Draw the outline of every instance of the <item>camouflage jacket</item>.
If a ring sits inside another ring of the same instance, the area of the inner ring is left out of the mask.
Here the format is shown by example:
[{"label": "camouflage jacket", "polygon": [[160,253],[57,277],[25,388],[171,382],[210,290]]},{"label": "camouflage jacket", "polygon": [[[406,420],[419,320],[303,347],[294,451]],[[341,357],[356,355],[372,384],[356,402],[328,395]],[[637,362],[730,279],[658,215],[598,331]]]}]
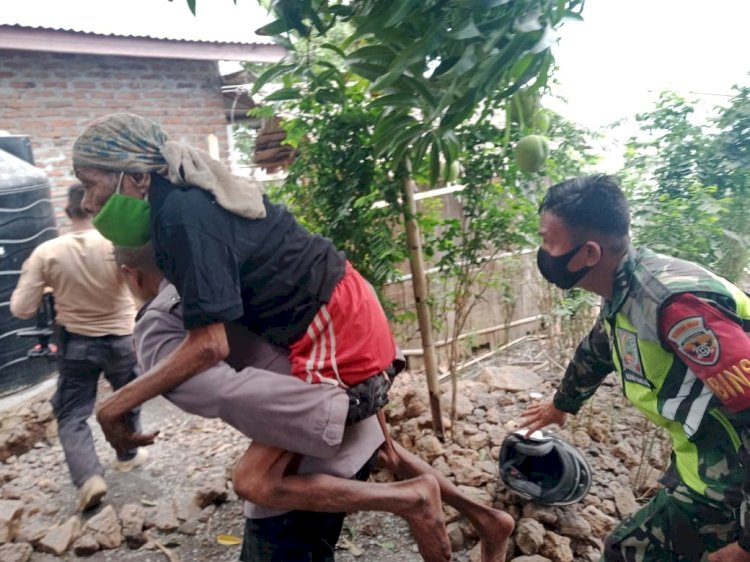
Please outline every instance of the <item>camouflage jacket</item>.
[{"label": "camouflage jacket", "polygon": [[[603,300],[601,311],[592,329],[579,345],[554,398],[555,407],[575,414],[610,372],[618,371],[625,396],[649,418],[667,429],[673,440],[673,465],[663,483],[669,485],[677,477],[709,501],[718,501],[734,510],[744,509],[742,489],[750,490],[750,473],[745,472],[747,447],[750,443],[750,340],[747,336],[750,314],[750,299],[735,286],[695,264],[642,249],[630,248],[616,271],[612,298]],[[662,321],[666,307],[688,294],[703,308],[682,318],[665,334]],[[694,364],[687,350],[689,338],[674,338],[688,322],[698,327],[691,336],[708,338]],[[707,309],[712,310],[714,326],[728,326],[733,336],[722,339],[722,330],[712,331],[700,315]],[[705,376],[707,370],[716,380]],[[743,374],[740,365],[748,367]]]}]

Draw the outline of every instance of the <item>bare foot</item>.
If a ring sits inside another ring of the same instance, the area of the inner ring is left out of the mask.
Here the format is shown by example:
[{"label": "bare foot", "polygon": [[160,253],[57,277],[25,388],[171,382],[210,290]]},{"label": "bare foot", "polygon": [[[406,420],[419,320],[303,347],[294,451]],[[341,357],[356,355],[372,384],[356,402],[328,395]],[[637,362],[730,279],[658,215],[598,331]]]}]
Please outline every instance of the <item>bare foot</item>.
[{"label": "bare foot", "polygon": [[426,562],[445,562],[451,560],[452,553],[443,513],[438,482],[432,475],[421,475],[405,482],[415,494],[415,501],[411,508],[400,514],[408,523],[423,558]]},{"label": "bare foot", "polygon": [[[381,466],[402,477],[412,477],[414,481],[426,475],[437,481],[442,495],[442,499],[457,509],[473,523],[481,542],[482,562],[505,562],[508,539],[514,528],[514,521],[508,513],[488,507],[471,500],[463,494],[449,481],[441,474],[421,459],[396,443],[385,442],[379,450],[379,462]],[[442,519],[442,508],[440,514]]]},{"label": "bare foot", "polygon": [[508,539],[513,531],[514,527],[514,522],[512,517],[507,513],[503,511],[490,508],[486,508],[483,512],[474,519],[473,523],[480,539],[481,545],[481,558],[482,562],[505,562]]}]

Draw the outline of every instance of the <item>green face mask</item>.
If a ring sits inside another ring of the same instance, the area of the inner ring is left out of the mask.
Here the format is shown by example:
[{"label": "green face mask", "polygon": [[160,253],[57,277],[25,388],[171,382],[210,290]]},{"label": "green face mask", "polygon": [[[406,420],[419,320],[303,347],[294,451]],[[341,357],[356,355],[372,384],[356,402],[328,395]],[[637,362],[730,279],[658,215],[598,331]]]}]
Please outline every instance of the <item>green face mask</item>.
[{"label": "green face mask", "polygon": [[120,194],[121,184],[124,175],[124,171],[120,177],[114,194],[110,197],[102,208],[94,217],[92,221],[93,226],[106,238],[116,245],[127,247],[135,247],[143,245],[150,240],[150,205],[148,201]]}]

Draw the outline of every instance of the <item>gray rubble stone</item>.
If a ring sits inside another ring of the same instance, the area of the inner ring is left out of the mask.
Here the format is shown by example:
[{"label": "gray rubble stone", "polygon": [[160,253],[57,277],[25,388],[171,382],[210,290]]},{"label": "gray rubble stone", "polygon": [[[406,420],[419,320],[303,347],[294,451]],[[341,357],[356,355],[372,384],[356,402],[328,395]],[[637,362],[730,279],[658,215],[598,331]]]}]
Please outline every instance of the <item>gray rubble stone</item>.
[{"label": "gray rubble stone", "polygon": [[18,542],[14,543],[9,543],[0,546],[0,559],[3,562],[28,562],[32,556],[33,548],[31,544],[23,542]]}]

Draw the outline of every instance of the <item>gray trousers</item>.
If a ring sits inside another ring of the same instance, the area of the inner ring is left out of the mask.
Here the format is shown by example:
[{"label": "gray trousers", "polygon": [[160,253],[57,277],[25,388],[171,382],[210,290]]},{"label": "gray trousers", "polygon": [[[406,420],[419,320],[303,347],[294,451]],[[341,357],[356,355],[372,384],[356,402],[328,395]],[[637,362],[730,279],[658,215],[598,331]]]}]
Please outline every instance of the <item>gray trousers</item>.
[{"label": "gray trousers", "polygon": [[[58,423],[58,433],[73,483],[79,488],[90,477],[96,474],[102,475],[104,471],[96,453],[92,433],[87,421],[94,411],[99,376],[102,372],[115,391],[137,377],[136,360],[131,336],[114,336],[92,337],[82,336],[67,332],[58,361],[59,375],[57,389],[51,400],[54,413]],[[126,415],[126,421],[134,431],[140,431],[140,409],[138,408]],[[119,460],[130,460],[137,451],[132,450],[123,455],[118,455]]]}]

